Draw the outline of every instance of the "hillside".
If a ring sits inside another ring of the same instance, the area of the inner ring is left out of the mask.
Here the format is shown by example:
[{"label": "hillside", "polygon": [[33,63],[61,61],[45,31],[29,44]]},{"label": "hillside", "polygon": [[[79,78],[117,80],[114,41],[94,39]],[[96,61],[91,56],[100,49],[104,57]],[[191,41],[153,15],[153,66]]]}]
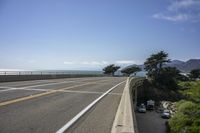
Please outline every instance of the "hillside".
[{"label": "hillside", "polygon": [[[200,59],[191,59],[187,61],[186,62],[178,60],[173,60],[169,63],[166,65],[172,67],[176,67],[178,69],[182,72],[189,72],[194,69],[200,69]],[[135,64],[131,65],[126,67],[126,68],[134,66],[138,66],[139,67],[143,70],[144,70],[144,65],[138,65]]]},{"label": "hillside", "polygon": [[168,66],[175,67],[181,71],[184,72],[189,72],[194,69],[200,69],[200,59],[191,59],[187,61],[186,62],[175,60],[168,64]]}]

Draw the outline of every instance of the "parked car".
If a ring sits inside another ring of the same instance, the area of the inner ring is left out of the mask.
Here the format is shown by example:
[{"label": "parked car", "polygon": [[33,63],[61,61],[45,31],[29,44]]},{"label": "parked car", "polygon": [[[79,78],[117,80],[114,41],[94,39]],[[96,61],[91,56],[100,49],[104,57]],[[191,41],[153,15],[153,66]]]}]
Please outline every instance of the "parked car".
[{"label": "parked car", "polygon": [[148,101],[147,102],[147,110],[154,110],[155,102],[156,101],[150,100]]},{"label": "parked car", "polygon": [[166,110],[163,110],[162,114],[161,112],[161,117],[165,119],[169,119],[170,117],[170,111],[165,109]]},{"label": "parked car", "polygon": [[146,108],[144,104],[141,104],[138,108],[138,112],[142,113],[146,113]]}]

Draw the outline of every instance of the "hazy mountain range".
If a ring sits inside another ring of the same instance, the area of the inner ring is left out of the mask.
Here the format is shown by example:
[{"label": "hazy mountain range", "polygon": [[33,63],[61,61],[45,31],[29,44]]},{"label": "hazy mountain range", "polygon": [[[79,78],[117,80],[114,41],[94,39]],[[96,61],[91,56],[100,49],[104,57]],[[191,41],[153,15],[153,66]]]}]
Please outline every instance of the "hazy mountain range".
[{"label": "hazy mountain range", "polygon": [[167,64],[168,66],[175,67],[181,71],[185,72],[189,72],[194,69],[200,69],[200,59],[191,59],[187,61],[186,62],[177,60],[174,60]]},{"label": "hazy mountain range", "polygon": [[[166,65],[172,67],[176,67],[178,69],[182,72],[189,72],[194,69],[200,69],[200,59],[191,59],[189,60],[184,62],[184,61],[177,60],[173,60],[169,63]],[[129,67],[133,66],[137,66],[143,69],[144,71],[144,65],[134,65],[136,64],[128,66]]]}]

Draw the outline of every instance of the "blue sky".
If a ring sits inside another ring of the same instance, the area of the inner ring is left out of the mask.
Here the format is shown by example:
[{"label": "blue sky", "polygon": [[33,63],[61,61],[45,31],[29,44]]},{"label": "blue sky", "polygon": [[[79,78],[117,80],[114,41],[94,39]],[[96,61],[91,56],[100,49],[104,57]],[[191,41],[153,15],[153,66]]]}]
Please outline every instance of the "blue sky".
[{"label": "blue sky", "polygon": [[149,1],[145,0],[27,0],[0,0],[0,69],[72,69],[93,70],[100,69],[106,65],[113,63],[123,66],[135,63],[139,64],[143,63],[148,56],[155,52],[163,50],[169,53],[171,59],[175,59],[186,60],[192,58],[200,58],[200,0],[153,0]]}]

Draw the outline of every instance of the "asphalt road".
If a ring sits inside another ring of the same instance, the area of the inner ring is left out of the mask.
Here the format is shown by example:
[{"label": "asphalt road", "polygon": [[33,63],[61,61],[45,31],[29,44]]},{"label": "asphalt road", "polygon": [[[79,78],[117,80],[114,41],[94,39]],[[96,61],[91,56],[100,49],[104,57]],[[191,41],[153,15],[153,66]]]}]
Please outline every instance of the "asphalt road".
[{"label": "asphalt road", "polygon": [[166,128],[166,124],[165,124],[167,120],[162,118],[161,119],[160,113],[158,113],[154,111],[148,111],[145,113],[140,113],[136,112],[136,116],[137,124],[139,132],[140,133],[166,133],[167,129]]},{"label": "asphalt road", "polygon": [[[126,80],[126,78],[118,77],[94,77],[92,78],[72,78],[64,79],[46,80],[28,81],[14,82],[0,83],[0,133],[17,133],[15,132],[24,133],[53,133],[57,131],[70,121],[73,118],[86,107],[103,94],[114,86]],[[112,125],[121,97],[125,84],[125,82],[116,87],[112,91],[96,104],[74,124],[65,132],[84,133],[109,133],[112,127]]]}]

